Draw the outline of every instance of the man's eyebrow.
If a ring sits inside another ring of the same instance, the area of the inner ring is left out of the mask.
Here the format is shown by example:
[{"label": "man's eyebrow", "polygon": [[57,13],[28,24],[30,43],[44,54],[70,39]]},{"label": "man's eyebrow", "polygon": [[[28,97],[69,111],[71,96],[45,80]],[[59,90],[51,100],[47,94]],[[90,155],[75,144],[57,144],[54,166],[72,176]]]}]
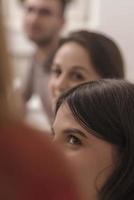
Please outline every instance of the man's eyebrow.
[{"label": "man's eyebrow", "polygon": [[41,12],[51,12],[51,13],[53,12],[49,9],[51,8],[45,7],[37,7],[33,5],[27,4],[23,6],[27,9],[30,9],[35,10]]}]

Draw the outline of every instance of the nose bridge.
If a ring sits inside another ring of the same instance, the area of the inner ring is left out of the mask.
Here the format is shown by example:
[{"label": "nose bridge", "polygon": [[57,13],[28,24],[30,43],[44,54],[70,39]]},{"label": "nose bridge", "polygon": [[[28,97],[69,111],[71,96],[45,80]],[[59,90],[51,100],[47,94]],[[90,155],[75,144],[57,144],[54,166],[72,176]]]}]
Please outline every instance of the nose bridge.
[{"label": "nose bridge", "polygon": [[54,134],[52,139],[53,143],[56,143],[56,145],[60,146],[59,137],[55,134]]},{"label": "nose bridge", "polygon": [[59,138],[60,137],[55,135],[53,138],[53,142],[58,146],[63,153],[64,153],[65,149],[65,144],[62,142],[61,141]]},{"label": "nose bridge", "polygon": [[57,135],[54,134],[52,139],[54,143],[58,143],[58,140]]},{"label": "nose bridge", "polygon": [[28,14],[29,18],[31,18],[31,21],[35,21],[38,20],[38,19],[40,16],[39,10],[36,8],[34,8],[32,12]]},{"label": "nose bridge", "polygon": [[56,82],[56,86],[60,89],[62,90],[67,88],[66,87],[68,86],[68,80],[67,75],[63,73],[63,74],[58,77]]},{"label": "nose bridge", "polygon": [[39,13],[39,12],[36,8],[36,10],[34,10],[33,14],[32,18],[33,16],[33,20],[36,20],[34,21],[38,20],[39,16],[40,18]]}]

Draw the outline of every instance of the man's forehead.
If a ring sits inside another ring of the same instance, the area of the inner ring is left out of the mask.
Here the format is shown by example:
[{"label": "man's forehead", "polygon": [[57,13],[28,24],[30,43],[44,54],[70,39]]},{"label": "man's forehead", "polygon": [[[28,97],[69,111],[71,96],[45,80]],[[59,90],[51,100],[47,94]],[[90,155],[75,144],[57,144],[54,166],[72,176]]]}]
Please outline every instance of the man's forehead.
[{"label": "man's forehead", "polygon": [[45,8],[50,9],[56,12],[57,14],[62,13],[62,5],[60,0],[25,0],[25,4],[26,6],[30,6],[34,7],[38,9],[42,9]]},{"label": "man's forehead", "polygon": [[59,0],[25,0],[25,3],[29,5],[40,6],[40,5],[43,6],[47,6],[52,7],[53,6],[57,6],[61,7],[61,1]]}]

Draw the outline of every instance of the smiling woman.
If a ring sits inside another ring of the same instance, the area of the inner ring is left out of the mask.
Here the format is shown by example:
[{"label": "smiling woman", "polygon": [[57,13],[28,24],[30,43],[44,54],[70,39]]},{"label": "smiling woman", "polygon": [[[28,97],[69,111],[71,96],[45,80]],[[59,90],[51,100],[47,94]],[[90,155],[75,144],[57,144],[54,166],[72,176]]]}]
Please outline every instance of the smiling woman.
[{"label": "smiling woman", "polygon": [[55,102],[61,93],[75,86],[85,82],[96,80],[103,78],[124,78],[124,68],[123,59],[121,55],[120,50],[114,41],[109,37],[99,33],[84,30],[80,30],[72,33],[66,38],[63,39],[57,50],[53,60],[52,65],[51,76],[49,84],[50,89],[52,98],[52,105],[55,105]]},{"label": "smiling woman", "polygon": [[68,160],[68,163],[71,163],[81,181],[81,187],[86,195],[87,199],[98,200],[127,200],[125,199],[134,200],[134,181],[132,178],[134,175],[134,84],[120,80],[111,79],[107,80],[101,80],[82,84],[62,94],[57,103],[56,110],[56,114],[53,126],[54,141],[59,144]]}]

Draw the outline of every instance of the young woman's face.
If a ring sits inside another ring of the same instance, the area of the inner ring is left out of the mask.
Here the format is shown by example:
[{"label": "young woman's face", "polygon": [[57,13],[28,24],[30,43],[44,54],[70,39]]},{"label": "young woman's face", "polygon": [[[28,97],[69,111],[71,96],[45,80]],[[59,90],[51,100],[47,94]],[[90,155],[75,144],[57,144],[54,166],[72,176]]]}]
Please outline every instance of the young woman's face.
[{"label": "young woman's face", "polygon": [[61,147],[61,149],[72,166],[75,170],[77,174],[78,178],[80,178],[81,183],[81,187],[85,194],[87,199],[91,199],[93,200],[97,199],[97,190],[101,188],[104,183],[109,175],[113,172],[115,161],[116,153],[115,146],[107,142],[96,137],[91,133],[86,131],[74,118],[68,106],[65,104],[60,107],[57,113],[53,126],[53,135],[54,141],[58,143]]},{"label": "young woman's face", "polygon": [[100,77],[95,70],[91,60],[88,53],[84,47],[75,42],[69,42],[64,44],[63,44],[57,52],[54,59],[52,66],[52,71],[50,80],[50,84],[49,84],[52,97],[52,101],[56,102],[55,101],[63,91],[67,90],[71,88],[84,82],[86,82],[99,79]]}]

